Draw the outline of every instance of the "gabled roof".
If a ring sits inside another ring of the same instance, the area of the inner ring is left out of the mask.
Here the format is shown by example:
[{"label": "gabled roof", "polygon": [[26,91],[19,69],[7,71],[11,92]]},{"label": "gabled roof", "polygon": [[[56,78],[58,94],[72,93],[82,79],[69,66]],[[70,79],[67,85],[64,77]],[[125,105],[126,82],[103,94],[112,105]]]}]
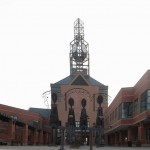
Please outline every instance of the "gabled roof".
[{"label": "gabled roof", "polygon": [[90,84],[91,85],[104,86],[106,86],[93,78],[87,75],[88,76],[85,76],[86,79]]},{"label": "gabled roof", "polygon": [[[79,76],[79,74],[77,75],[71,75],[69,76],[55,83],[55,84],[64,85],[70,84],[73,83],[73,80],[74,82],[77,77],[78,76]],[[93,78],[88,75],[84,75],[86,76],[82,76],[86,83],[87,81],[88,85],[94,85],[101,86],[105,86],[105,85],[99,82]]]},{"label": "gabled roof", "polygon": [[78,74],[73,80],[70,84],[73,85],[83,85],[88,86],[89,84],[87,80],[80,74]]},{"label": "gabled roof", "polygon": [[31,108],[33,107],[29,108],[30,113],[31,112],[33,112],[37,113],[43,117],[48,119],[49,117],[50,119],[51,109],[47,109],[37,108]]}]

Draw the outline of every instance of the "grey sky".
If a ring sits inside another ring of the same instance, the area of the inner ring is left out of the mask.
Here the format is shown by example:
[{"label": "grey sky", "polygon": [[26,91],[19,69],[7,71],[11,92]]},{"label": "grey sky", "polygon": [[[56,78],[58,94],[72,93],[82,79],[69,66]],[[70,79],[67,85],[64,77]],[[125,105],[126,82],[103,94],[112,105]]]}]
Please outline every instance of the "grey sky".
[{"label": "grey sky", "polygon": [[97,80],[102,83],[109,86],[109,94],[112,100],[119,91],[121,87],[127,87],[134,86],[140,78],[150,67],[149,59],[150,55],[150,0],[66,0],[0,0],[0,103],[20,108],[27,109],[30,107],[41,107],[46,108],[44,101],[41,96],[42,93],[50,89],[50,83],[54,83],[64,78],[69,75],[69,44],[73,39],[73,25],[75,20],[79,18],[84,22],[85,32],[85,40],[89,43],[90,61],[90,75]]}]

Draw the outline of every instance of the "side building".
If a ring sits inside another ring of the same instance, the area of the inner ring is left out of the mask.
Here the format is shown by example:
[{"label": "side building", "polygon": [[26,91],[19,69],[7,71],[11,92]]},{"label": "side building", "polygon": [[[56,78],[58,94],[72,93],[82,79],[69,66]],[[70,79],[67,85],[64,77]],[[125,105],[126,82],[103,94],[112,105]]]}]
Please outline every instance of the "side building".
[{"label": "side building", "polygon": [[50,111],[50,109],[31,108],[28,110],[21,109],[13,107],[0,104],[0,145],[48,145],[50,142],[51,137],[51,133],[50,129],[47,128],[47,125],[49,125]]},{"label": "side building", "polygon": [[105,138],[106,144],[111,145],[116,145],[120,146],[123,145],[134,146],[149,145],[150,147],[150,71],[149,69],[135,85],[134,87],[122,88],[117,95],[113,101],[107,109],[104,118],[105,116]]}]

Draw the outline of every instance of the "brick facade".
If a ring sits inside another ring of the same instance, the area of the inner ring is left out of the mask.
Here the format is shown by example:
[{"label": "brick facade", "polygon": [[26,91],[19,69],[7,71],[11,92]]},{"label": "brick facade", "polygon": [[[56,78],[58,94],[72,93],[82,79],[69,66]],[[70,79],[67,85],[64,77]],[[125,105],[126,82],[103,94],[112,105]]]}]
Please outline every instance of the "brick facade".
[{"label": "brick facade", "polygon": [[[58,99],[56,103],[58,112],[58,118],[60,123],[59,125],[66,127],[66,126],[68,122],[68,117],[70,105],[69,104],[69,100],[71,97],[74,101],[73,110],[74,108],[75,120],[75,126],[78,127],[80,126],[80,120],[82,107],[81,102],[84,98],[86,101],[86,107],[85,105],[86,112],[88,116],[88,127],[92,127],[96,125],[97,110],[99,106],[99,105],[97,102],[97,98],[100,94],[101,95],[103,96],[103,101],[102,106],[104,114],[105,113],[108,106],[108,87],[102,84],[89,76],[84,76],[83,74],[79,73],[78,72],[75,76],[70,75],[70,76],[64,79],[59,81],[56,83],[51,85],[52,93],[56,93],[58,95]],[[89,135],[87,132],[87,139],[89,139]]]},{"label": "brick facade", "polygon": [[[129,144],[137,146],[144,145],[150,145],[150,100],[149,96],[150,86],[150,71],[149,69],[135,85],[134,87],[124,88],[121,89],[113,101],[107,109],[105,115],[105,125],[106,131],[105,129],[106,144],[113,145],[125,145]],[[144,92],[148,93],[146,97],[142,98],[143,93],[146,93]]]},{"label": "brick facade", "polygon": [[[40,115],[36,113],[21,109],[8,106],[0,104],[0,142],[1,144],[14,145],[39,145],[48,144],[48,137],[50,133],[49,129],[47,129],[44,127],[47,123],[49,126],[49,119],[46,119]],[[45,124],[42,123],[44,122]]]}]

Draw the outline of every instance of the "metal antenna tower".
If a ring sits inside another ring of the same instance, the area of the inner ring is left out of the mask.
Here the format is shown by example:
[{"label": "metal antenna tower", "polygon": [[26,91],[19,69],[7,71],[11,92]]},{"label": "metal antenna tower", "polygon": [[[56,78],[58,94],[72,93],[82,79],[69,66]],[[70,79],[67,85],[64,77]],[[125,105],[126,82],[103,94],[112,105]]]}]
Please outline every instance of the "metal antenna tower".
[{"label": "metal antenna tower", "polygon": [[75,74],[79,72],[83,74],[84,75],[89,75],[89,45],[84,39],[84,23],[78,18],[74,23],[74,39],[70,44],[70,75]]}]

